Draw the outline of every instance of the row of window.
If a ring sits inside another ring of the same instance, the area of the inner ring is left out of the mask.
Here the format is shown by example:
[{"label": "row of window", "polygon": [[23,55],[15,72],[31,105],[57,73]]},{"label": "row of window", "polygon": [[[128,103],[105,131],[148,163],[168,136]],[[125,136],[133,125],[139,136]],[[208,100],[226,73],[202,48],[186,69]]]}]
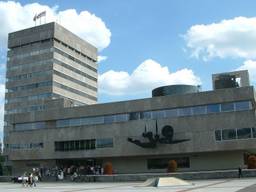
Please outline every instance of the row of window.
[{"label": "row of window", "polygon": [[13,93],[14,92],[28,90],[37,88],[42,87],[50,86],[52,85],[52,81],[44,81],[46,82],[41,82],[30,84],[25,85],[21,86],[12,87],[7,89],[8,94],[9,93]]},{"label": "row of window", "polygon": [[29,50],[29,52],[25,53],[12,55],[11,57],[8,57],[8,61],[11,61],[15,59],[25,59],[23,58],[34,56],[43,54],[52,52],[53,50],[53,48],[44,48],[46,49],[35,50],[33,51]]},{"label": "row of window", "polygon": [[56,125],[58,127],[68,127],[86,125],[101,124],[105,124],[123,122],[131,120],[148,119],[154,119],[167,118],[198,115],[208,114],[215,113],[224,112],[239,111],[248,110],[252,109],[252,105],[250,101],[242,101],[238,102],[234,102],[218,104],[203,105],[201,106],[188,107],[169,109],[153,111],[136,112],[121,114],[113,115],[99,116],[91,117],[75,118],[69,119],[57,120]]},{"label": "row of window", "polygon": [[35,41],[28,43],[20,45],[18,45],[14,47],[10,48],[13,50],[17,50],[15,49],[19,48],[17,49],[22,48],[24,51],[24,48],[30,46],[30,47],[36,44],[48,43],[53,41],[53,40],[58,43],[68,48],[73,51],[74,51],[78,54],[84,57],[84,58],[94,62],[96,62],[95,60],[86,55],[74,48],[59,40],[55,38],[48,38],[50,39],[38,40],[40,41]]},{"label": "row of window", "polygon": [[40,149],[44,147],[44,145],[41,141],[41,143],[37,143],[21,144],[6,144],[5,147],[7,149],[16,150],[23,149],[27,150],[28,149]]},{"label": "row of window", "polygon": [[55,63],[72,71],[85,77],[93,81],[96,81],[97,83],[97,78],[92,76],[87,73],[84,72],[79,69],[77,69],[57,59],[52,60],[55,62],[53,63]]},{"label": "row of window", "polygon": [[[232,111],[239,111],[250,110],[252,109],[252,105],[250,101],[241,101],[239,102],[226,103],[218,104],[214,104],[191,107],[180,108],[152,111],[136,112],[121,114],[112,115],[98,116],[90,117],[76,118],[68,119],[56,120],[56,127],[60,128],[63,127],[68,127],[88,125],[104,124],[108,124],[121,122],[125,122],[131,120],[157,119],[166,118],[172,118],[185,116],[198,115],[208,114],[222,112],[227,112],[225,106],[234,106]],[[15,124],[14,130],[18,131],[24,130],[39,129],[46,128],[46,124],[42,122],[36,122],[32,123],[21,123]],[[36,123],[43,123],[42,126],[37,127]],[[213,109],[219,109],[217,110],[211,110]],[[190,110],[186,109],[189,108]],[[232,110],[227,110],[230,111]],[[187,111],[192,111],[190,112]]]},{"label": "row of window", "polygon": [[15,50],[21,48],[22,48],[22,49],[29,46],[34,46],[32,45],[43,43],[50,42],[50,39],[43,39],[45,40],[40,40],[27,43],[17,45],[17,46],[12,47],[10,48]]},{"label": "row of window", "polygon": [[53,86],[59,87],[59,88],[67,90],[73,93],[75,93],[79,95],[83,96],[92,100],[97,101],[97,97],[93,96],[90,95],[86,93],[72,88],[62,84],[55,82],[54,81]]},{"label": "row of window", "polygon": [[48,70],[50,71],[42,71],[30,73],[18,75],[7,78],[7,83],[9,80],[9,82],[22,80],[27,79],[38,77],[43,77],[49,75],[53,74],[52,73],[52,70]]},{"label": "row of window", "polygon": [[31,130],[40,129],[46,128],[46,123],[44,122],[34,122],[32,123],[23,123],[17,124],[14,126],[14,130],[17,131]]},{"label": "row of window", "polygon": [[180,168],[190,168],[190,161],[189,157],[176,157],[174,158],[165,158],[149,159],[147,161],[147,168],[150,169],[163,169],[167,170],[168,164],[170,160],[175,160],[177,164],[177,167]]},{"label": "row of window", "polygon": [[5,114],[11,114],[22,113],[36,111],[41,111],[45,110],[46,106],[45,108],[45,105],[34,105],[32,106],[23,108],[13,109],[7,110],[6,109]]},{"label": "row of window", "polygon": [[39,67],[37,66],[49,65],[53,63],[53,59],[46,59],[48,60],[44,60],[30,63],[23,64],[17,65],[13,65],[7,66],[8,73],[9,72],[10,72],[18,70],[18,71],[30,69],[35,66]]},{"label": "row of window", "polygon": [[80,80],[78,80],[72,77],[58,71],[55,71],[54,69],[54,74],[55,74],[63,78],[67,79],[80,85],[89,89],[94,90],[92,91],[97,91],[97,87],[92,86]]},{"label": "row of window", "polygon": [[228,140],[243,139],[247,139],[256,138],[256,128],[240,128],[238,129],[228,129],[216,130],[215,133],[215,137],[216,141]]},{"label": "row of window", "polygon": [[74,48],[59,40],[55,38],[54,37],[54,41],[61,44],[62,45],[68,48],[73,51],[74,51],[78,54],[91,61],[96,62],[95,60],[89,57],[81,52]]},{"label": "row of window", "polygon": [[55,151],[67,151],[84,150],[92,150],[98,148],[112,148],[113,146],[113,138],[104,138],[100,139],[91,139],[81,140],[63,141],[56,141],[55,144]]},{"label": "row of window", "polygon": [[59,99],[64,98],[68,100],[71,100],[75,107],[76,106],[82,106],[86,105],[86,104],[79,101],[75,100],[71,98],[66,97],[62,95],[60,95],[53,93],[52,96],[53,94],[52,99]]},{"label": "row of window", "polygon": [[26,96],[11,98],[5,100],[6,105],[8,103],[22,102],[27,101],[31,101],[45,99],[50,98],[54,95],[51,93],[44,93],[42,94],[34,95]]}]

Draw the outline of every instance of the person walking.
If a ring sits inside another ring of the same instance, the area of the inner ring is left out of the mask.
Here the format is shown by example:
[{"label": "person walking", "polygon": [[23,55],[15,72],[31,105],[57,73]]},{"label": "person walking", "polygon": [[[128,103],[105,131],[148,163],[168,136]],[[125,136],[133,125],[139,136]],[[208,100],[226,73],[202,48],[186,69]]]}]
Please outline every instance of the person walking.
[{"label": "person walking", "polygon": [[242,176],[242,170],[241,166],[239,166],[238,171],[238,178],[241,178]]}]

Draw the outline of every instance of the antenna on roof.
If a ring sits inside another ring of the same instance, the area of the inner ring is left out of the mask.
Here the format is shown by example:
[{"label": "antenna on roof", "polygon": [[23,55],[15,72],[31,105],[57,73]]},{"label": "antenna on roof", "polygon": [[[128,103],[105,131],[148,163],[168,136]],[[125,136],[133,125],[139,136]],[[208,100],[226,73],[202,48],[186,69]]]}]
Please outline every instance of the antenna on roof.
[{"label": "antenna on roof", "polygon": [[39,25],[41,25],[41,18],[44,17],[44,25],[46,22],[46,11],[44,11],[38,14],[36,13],[34,17],[33,16],[33,20],[35,23],[35,27],[37,24],[37,22],[36,22],[39,18],[39,23],[40,21]]}]

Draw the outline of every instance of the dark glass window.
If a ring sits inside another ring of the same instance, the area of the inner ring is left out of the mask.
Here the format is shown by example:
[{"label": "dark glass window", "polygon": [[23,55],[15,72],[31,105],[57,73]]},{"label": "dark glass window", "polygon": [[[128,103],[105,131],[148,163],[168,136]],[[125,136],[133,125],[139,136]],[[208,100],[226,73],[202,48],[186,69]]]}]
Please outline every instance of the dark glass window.
[{"label": "dark glass window", "polygon": [[237,129],[237,135],[238,139],[244,139],[251,138],[251,128],[243,128],[241,129]]},{"label": "dark glass window", "polygon": [[180,108],[178,114],[179,112],[179,116],[191,116],[192,114],[192,112],[191,107],[187,107],[185,108]]},{"label": "dark glass window", "polygon": [[216,141],[221,141],[221,130],[216,130],[215,133],[215,137]]},{"label": "dark glass window", "polygon": [[206,106],[195,106],[197,107],[192,107],[192,111],[193,115],[199,115],[206,114]]},{"label": "dark glass window", "polygon": [[234,129],[224,129],[226,130],[222,130],[222,139],[225,140],[229,140],[236,139],[236,130]]},{"label": "dark glass window", "polygon": [[234,103],[225,103],[221,104],[221,111],[224,112],[234,111]]},{"label": "dark glass window", "polygon": [[207,105],[207,113],[216,113],[220,112],[220,104],[210,104],[212,105]]},{"label": "dark glass window", "polygon": [[238,111],[247,110],[251,109],[251,102],[249,101],[243,101],[239,102],[235,102],[235,110]]},{"label": "dark glass window", "polygon": [[111,138],[103,138],[101,139],[97,139],[97,148],[109,148],[113,147],[113,139]]},{"label": "dark glass window", "polygon": [[81,150],[88,150],[95,149],[95,139],[90,139],[88,140],[83,140],[67,141],[59,141],[55,142],[55,151],[64,151]]},{"label": "dark glass window", "polygon": [[133,112],[129,114],[129,120],[136,120],[140,119],[140,113],[138,112]]},{"label": "dark glass window", "polygon": [[177,157],[175,158],[164,158],[152,159],[148,159],[147,161],[147,165],[148,169],[167,169],[168,163],[171,160],[175,160],[177,163],[178,168],[189,168],[190,166],[190,162],[189,157]]},{"label": "dark glass window", "polygon": [[256,128],[252,128],[252,132],[253,138],[256,138]]}]

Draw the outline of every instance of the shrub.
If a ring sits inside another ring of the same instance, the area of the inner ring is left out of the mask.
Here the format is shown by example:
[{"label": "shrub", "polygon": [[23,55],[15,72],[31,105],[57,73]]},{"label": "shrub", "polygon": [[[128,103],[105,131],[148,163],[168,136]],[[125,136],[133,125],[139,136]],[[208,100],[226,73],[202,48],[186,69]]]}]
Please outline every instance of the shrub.
[{"label": "shrub", "polygon": [[256,169],[256,156],[254,155],[250,155],[248,158],[248,169]]},{"label": "shrub", "polygon": [[113,173],[113,168],[112,163],[108,162],[104,165],[104,174],[108,175],[112,175]]},{"label": "shrub", "polygon": [[170,160],[168,163],[167,172],[170,172],[168,173],[172,172],[176,172],[177,170],[177,162],[174,160]]}]

